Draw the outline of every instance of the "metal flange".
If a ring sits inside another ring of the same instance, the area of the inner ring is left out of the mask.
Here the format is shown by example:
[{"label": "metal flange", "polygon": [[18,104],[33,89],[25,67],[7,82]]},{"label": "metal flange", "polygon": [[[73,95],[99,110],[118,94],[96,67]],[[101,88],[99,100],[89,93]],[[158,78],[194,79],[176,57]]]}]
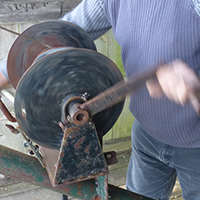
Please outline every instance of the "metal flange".
[{"label": "metal flange", "polygon": [[32,26],[27,29],[16,39],[11,48],[8,57],[7,67],[9,79],[14,88],[16,88],[18,83],[20,79],[26,71],[33,63],[38,56],[42,53],[55,48],[68,47],[84,48],[89,49],[96,50],[96,47],[93,41],[87,33],[82,29],[74,24],[67,22],[59,20],[54,20],[52,21],[48,21],[36,24]]}]

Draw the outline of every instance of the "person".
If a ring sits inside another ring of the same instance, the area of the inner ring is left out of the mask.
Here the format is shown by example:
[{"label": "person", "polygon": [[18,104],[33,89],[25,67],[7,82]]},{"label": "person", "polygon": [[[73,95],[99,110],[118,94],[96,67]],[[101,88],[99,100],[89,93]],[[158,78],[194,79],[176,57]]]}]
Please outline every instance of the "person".
[{"label": "person", "polygon": [[8,78],[7,67],[6,69],[7,64],[6,66],[7,61],[7,57],[4,57],[4,58],[0,60],[0,89],[6,88],[10,86]]},{"label": "person", "polygon": [[83,0],[74,10],[63,16],[60,20],[68,21],[76,24],[83,28],[94,40],[112,28],[115,39],[121,47],[121,53],[123,64],[127,77],[129,77],[133,74],[140,73],[153,68],[163,62],[164,66],[157,71],[157,80],[148,80],[145,88],[141,89],[135,94],[130,96],[130,110],[135,118],[132,128],[132,153],[129,164],[127,175],[127,189],[134,192],[154,199],[167,200],[170,198],[176,177],[178,177],[182,190],[182,195],[184,200],[200,200],[200,194],[200,122],[199,113],[200,107],[198,94],[200,87],[199,77],[200,73],[200,4],[199,0],[153,0],[149,1],[143,0]]}]

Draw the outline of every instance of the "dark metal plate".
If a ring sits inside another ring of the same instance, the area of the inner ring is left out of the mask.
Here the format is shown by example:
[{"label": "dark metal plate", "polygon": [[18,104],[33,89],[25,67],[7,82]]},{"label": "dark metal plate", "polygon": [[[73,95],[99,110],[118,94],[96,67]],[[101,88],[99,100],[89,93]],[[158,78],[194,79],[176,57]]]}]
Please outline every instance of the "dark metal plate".
[{"label": "dark metal plate", "polygon": [[[89,100],[123,79],[121,73],[114,63],[111,60],[95,51],[77,48],[58,51],[44,57],[38,61],[30,68],[27,71],[21,79],[16,90],[15,101],[15,112],[17,121],[24,132],[33,140],[37,143],[50,148],[60,148],[63,132],[58,124],[61,119],[61,101],[67,96],[75,93],[84,94],[86,91],[89,95]],[[124,102],[122,102],[104,111],[97,114],[92,118],[100,137],[107,133],[114,124],[119,116],[122,110]]]},{"label": "dark metal plate", "polygon": [[64,134],[62,145],[58,159],[57,165],[56,166],[56,170],[53,182],[54,185],[58,185],[64,183],[68,183],[68,184],[76,182],[82,182],[82,181],[98,177],[104,175],[108,175],[108,169],[104,155],[99,140],[94,124],[92,122],[88,122],[79,126],[73,125],[66,130]]},{"label": "dark metal plate", "polygon": [[96,50],[95,44],[88,34],[83,30],[79,27],[71,23],[58,20],[54,20],[52,21],[48,21],[36,24],[25,30],[16,40],[12,46],[8,56],[8,64],[7,62],[8,75],[11,83],[15,89],[20,79],[26,70],[31,66],[33,62],[39,54],[45,52],[51,48],[64,47],[72,47],[85,48],[89,49]]}]

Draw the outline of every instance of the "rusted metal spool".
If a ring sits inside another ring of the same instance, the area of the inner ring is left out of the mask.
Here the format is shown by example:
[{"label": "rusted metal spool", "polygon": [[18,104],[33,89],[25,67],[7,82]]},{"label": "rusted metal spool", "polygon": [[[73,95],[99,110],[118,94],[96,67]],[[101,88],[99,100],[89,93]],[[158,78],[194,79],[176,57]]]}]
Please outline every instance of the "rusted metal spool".
[{"label": "rusted metal spool", "polygon": [[69,47],[84,48],[89,49],[96,50],[95,45],[92,40],[86,32],[79,27],[71,23],[62,21],[54,20],[56,21],[49,21],[40,23],[32,26],[24,31],[17,39],[12,46],[9,53],[7,66],[9,78],[15,89],[19,81],[22,76],[26,71],[33,63],[36,58],[41,54],[51,49],[63,47]]},{"label": "rusted metal spool", "polygon": [[[14,43],[10,51],[8,59],[8,70],[10,81],[16,89],[15,102],[15,112],[17,121],[27,136],[40,145],[50,148],[59,149],[63,136],[63,131],[59,125],[62,117],[62,109],[63,99],[69,96],[72,97],[77,95],[83,99],[83,102],[89,100],[109,88],[123,79],[121,73],[115,64],[109,59],[96,51],[96,47],[88,34],[78,27],[70,23],[59,21],[50,21],[35,25],[26,30]],[[100,138],[106,134],[116,121],[122,110],[124,102],[123,101],[91,117],[91,119],[94,123]]]}]

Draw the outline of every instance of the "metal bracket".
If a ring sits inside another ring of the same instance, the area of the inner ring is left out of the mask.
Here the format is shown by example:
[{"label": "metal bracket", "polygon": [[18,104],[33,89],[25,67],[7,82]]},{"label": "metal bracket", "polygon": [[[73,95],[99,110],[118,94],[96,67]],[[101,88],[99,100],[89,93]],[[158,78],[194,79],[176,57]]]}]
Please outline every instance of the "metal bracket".
[{"label": "metal bracket", "polygon": [[108,170],[106,161],[104,155],[102,151],[97,132],[93,123],[92,122],[88,122],[83,125],[79,126],[73,124],[65,130],[61,147],[60,150],[61,151],[49,149],[41,147],[41,151],[43,155],[43,159],[52,184],[54,186],[58,185],[62,183],[73,183],[82,181],[87,180],[108,174]]}]

